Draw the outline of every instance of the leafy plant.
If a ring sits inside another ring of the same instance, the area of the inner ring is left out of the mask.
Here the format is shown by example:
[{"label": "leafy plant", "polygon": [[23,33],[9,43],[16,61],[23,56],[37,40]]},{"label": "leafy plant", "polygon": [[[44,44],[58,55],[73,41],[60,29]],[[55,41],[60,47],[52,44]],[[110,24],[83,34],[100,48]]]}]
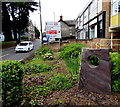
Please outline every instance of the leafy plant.
[{"label": "leafy plant", "polygon": [[112,90],[113,94],[115,92],[120,92],[120,59],[119,61],[120,57],[120,54],[118,53],[110,53],[110,55],[112,63]]},{"label": "leafy plant", "polygon": [[76,43],[77,44],[72,44],[64,46],[60,51],[61,53],[60,52],[60,57],[64,59],[66,58],[73,57],[78,57],[78,55],[82,53],[81,52],[82,47],[86,47],[86,46],[82,44]]},{"label": "leafy plant", "polygon": [[99,64],[99,59],[95,56],[90,56],[89,55],[88,60],[91,65],[98,66]]},{"label": "leafy plant", "polygon": [[52,68],[52,67],[45,64],[35,63],[34,63],[30,62],[32,63],[27,63],[25,67],[25,72],[32,73],[38,73],[43,72],[47,72],[53,69]]},{"label": "leafy plant", "polygon": [[80,56],[82,48],[82,47],[86,47],[86,46],[82,44],[76,43],[77,44],[72,44],[64,46],[60,51],[60,57],[65,60],[67,67],[69,71],[72,75],[72,77],[75,81],[76,80],[78,79],[78,75],[80,64]]},{"label": "leafy plant", "polygon": [[66,64],[69,71],[72,75],[72,77],[75,81],[76,80],[78,79],[78,75],[80,66],[80,55],[76,58],[77,57],[67,58],[65,60]]},{"label": "leafy plant", "polygon": [[44,54],[43,58],[45,59],[43,60],[53,60],[53,55],[51,53],[48,53]]},{"label": "leafy plant", "polygon": [[60,89],[65,90],[71,87],[72,87],[72,82],[69,76],[65,76],[64,74],[60,74],[60,73],[56,75],[49,80],[45,85],[45,86],[49,86],[49,89],[54,90]]},{"label": "leafy plant", "polygon": [[[34,105],[38,102],[39,104],[41,103],[43,98],[55,91],[58,90],[62,90],[64,91],[72,87],[72,81],[69,76],[65,76],[65,75],[60,73],[56,73],[50,72],[49,74],[50,74],[48,79],[44,84],[40,85],[35,85],[28,87],[23,90],[24,95],[28,97],[25,97],[26,100],[29,101],[29,104]],[[47,72],[46,75],[48,75],[48,74]],[[27,101],[22,102],[24,103]]]},{"label": "leafy plant", "polygon": [[46,55],[44,54],[49,53],[53,54],[52,50],[51,50],[47,47],[43,47],[45,46],[42,47],[36,51],[35,55],[37,56]]},{"label": "leafy plant", "polygon": [[2,78],[2,91],[3,105],[7,106],[7,107],[11,106],[9,107],[15,106],[15,105],[20,103],[21,99],[22,92],[22,88],[23,84],[22,85],[23,73],[23,67],[20,62],[16,61],[1,61],[0,64],[0,68],[1,72],[0,74]]}]

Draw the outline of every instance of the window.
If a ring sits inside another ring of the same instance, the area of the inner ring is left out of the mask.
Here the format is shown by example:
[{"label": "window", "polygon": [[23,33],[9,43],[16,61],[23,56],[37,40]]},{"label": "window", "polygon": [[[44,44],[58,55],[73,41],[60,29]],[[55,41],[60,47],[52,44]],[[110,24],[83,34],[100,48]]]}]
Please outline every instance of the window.
[{"label": "window", "polygon": [[116,1],[113,1],[111,4],[111,15],[113,16],[119,13],[120,13],[120,0]]},{"label": "window", "polygon": [[73,29],[71,28],[73,27],[69,27],[69,30]]},{"label": "window", "polygon": [[118,3],[118,11],[120,14],[120,0]]},{"label": "window", "polygon": [[97,15],[96,12],[97,14],[97,2],[98,1],[94,0],[93,1],[90,6],[90,19],[91,19]]},{"label": "window", "polygon": [[84,14],[84,25],[88,20],[88,7]]}]

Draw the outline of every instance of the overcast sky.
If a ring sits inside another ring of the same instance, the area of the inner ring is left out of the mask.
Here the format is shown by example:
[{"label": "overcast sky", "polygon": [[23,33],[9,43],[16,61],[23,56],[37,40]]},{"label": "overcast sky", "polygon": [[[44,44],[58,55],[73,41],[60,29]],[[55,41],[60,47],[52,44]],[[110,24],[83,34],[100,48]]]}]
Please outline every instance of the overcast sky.
[{"label": "overcast sky", "polygon": [[[42,24],[43,28],[42,26],[43,32],[45,27],[45,22],[50,21],[54,21],[54,17],[55,19],[55,21],[59,21],[60,14],[61,15],[63,16],[63,20],[72,20],[76,19],[78,15],[84,8],[89,1],[90,0],[41,0],[41,10],[42,20]],[[40,16],[39,11],[35,11],[37,12],[32,13],[30,19],[32,19],[33,23],[36,24],[37,27],[41,26],[40,25],[40,19],[39,21]],[[35,0],[38,1],[40,0]]]}]

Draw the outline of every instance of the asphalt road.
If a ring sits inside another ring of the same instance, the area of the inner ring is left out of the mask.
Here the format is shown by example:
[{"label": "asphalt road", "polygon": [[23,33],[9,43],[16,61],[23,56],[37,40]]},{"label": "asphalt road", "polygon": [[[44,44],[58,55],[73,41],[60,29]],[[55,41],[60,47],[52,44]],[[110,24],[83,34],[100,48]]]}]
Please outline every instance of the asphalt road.
[{"label": "asphalt road", "polygon": [[0,52],[2,52],[0,56],[0,60],[16,60],[21,61],[27,57],[31,54],[35,52],[41,45],[40,40],[38,39],[33,42],[34,46],[34,49],[28,52],[24,52],[16,53],[15,51],[15,47],[7,48],[8,49],[4,49]]}]

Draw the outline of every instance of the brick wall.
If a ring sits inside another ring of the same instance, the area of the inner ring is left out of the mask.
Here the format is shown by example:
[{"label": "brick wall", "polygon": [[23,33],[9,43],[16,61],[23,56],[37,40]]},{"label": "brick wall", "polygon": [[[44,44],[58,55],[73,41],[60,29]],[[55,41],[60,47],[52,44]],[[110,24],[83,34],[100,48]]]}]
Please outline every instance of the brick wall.
[{"label": "brick wall", "polygon": [[109,25],[110,27],[110,13],[111,7],[110,9],[111,4],[110,0],[105,0],[107,1],[103,0],[102,5],[102,10],[105,11],[106,11],[106,19],[105,24],[106,22],[105,27],[106,25],[105,30],[105,38],[110,38]]},{"label": "brick wall", "polygon": [[[61,48],[66,45],[77,43],[85,44],[87,47],[92,48],[100,48],[100,45],[102,49],[103,48],[110,48],[110,44],[111,46],[110,41],[111,43],[110,39],[107,39],[103,38],[105,39],[95,38],[96,39],[88,40],[70,40],[66,42],[62,42],[62,43],[57,42],[49,44],[44,45],[46,46],[53,50],[53,51],[57,51]],[[116,50],[120,49],[120,46],[116,45],[117,46],[113,46],[113,49]],[[119,41],[113,41],[113,45],[116,44],[120,44],[120,38]],[[101,45],[100,44],[101,42]]]}]

